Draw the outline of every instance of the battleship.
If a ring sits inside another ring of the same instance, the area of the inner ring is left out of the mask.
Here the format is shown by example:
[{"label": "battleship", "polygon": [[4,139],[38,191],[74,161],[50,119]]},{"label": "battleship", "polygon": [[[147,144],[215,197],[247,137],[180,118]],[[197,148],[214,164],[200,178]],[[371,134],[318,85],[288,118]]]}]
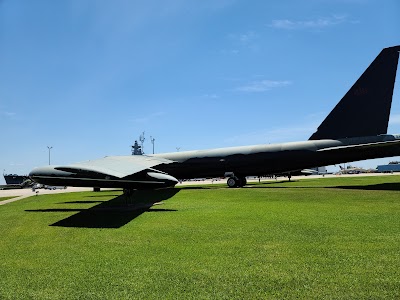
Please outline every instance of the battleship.
[{"label": "battleship", "polygon": [[7,174],[3,174],[4,180],[5,178],[6,185],[0,185],[0,190],[7,189],[12,189],[27,188],[31,187],[33,183],[27,175]]},{"label": "battleship", "polygon": [[21,184],[28,179],[29,179],[29,177],[25,175],[9,174],[3,174],[5,181],[7,185],[16,185]]}]

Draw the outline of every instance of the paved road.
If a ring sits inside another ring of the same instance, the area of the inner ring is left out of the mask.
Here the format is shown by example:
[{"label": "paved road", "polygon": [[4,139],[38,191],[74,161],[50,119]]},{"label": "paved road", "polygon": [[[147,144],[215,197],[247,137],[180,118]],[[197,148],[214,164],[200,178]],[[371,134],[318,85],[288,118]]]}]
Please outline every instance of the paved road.
[{"label": "paved road", "polygon": [[[20,200],[28,197],[36,195],[36,192],[33,192],[32,189],[14,189],[10,190],[0,190],[0,198],[3,197],[16,197],[8,200],[0,201],[0,205],[5,205],[5,204]],[[73,187],[69,187],[66,189],[49,190],[43,189],[39,189],[37,190],[38,194],[52,194],[61,193],[74,192],[91,191],[94,189],[92,188],[83,188]]]}]

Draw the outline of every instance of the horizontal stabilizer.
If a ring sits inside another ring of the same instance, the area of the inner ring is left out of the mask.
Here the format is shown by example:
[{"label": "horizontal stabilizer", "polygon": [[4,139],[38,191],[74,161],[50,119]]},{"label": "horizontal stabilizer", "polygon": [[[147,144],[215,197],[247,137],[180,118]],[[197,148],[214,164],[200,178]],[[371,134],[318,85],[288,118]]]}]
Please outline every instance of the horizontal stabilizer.
[{"label": "horizontal stabilizer", "polygon": [[318,174],[318,172],[316,170],[312,169],[303,169],[302,171],[301,169],[301,174],[307,175],[311,175]]},{"label": "horizontal stabilizer", "polygon": [[361,150],[359,151],[376,148],[375,149],[387,147],[392,147],[397,145],[400,146],[400,140],[394,140],[396,141],[392,141],[378,142],[370,143],[354,145],[350,145],[333,147],[325,148],[317,150],[317,152],[326,152],[333,153],[337,152],[337,153],[349,151],[354,152],[354,150]]}]

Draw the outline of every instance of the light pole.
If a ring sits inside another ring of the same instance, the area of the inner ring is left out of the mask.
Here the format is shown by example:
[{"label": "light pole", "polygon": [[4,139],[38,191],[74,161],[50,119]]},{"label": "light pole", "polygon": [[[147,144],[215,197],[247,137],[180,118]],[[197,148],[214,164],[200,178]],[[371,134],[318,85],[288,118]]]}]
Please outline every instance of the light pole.
[{"label": "light pole", "polygon": [[154,153],[154,147],[155,137],[154,139],[151,135],[150,138],[153,148],[153,155]]},{"label": "light pole", "polygon": [[49,154],[49,159],[48,157],[49,161],[49,166],[50,164],[50,157],[51,149],[54,147],[50,146],[47,146]]},{"label": "light pole", "polygon": [[145,136],[145,132],[144,132],[140,135],[139,139],[141,142],[141,149],[143,155],[144,153],[144,146]]}]

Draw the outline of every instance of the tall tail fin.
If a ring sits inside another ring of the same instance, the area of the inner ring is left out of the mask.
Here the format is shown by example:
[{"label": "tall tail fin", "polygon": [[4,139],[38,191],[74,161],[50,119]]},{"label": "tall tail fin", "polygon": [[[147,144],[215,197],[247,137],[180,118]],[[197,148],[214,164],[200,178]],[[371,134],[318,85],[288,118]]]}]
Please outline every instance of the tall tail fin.
[{"label": "tall tail fin", "polygon": [[372,136],[387,133],[388,124],[398,61],[399,56],[400,46],[395,46],[383,49],[380,53],[321,124],[316,131],[310,138],[310,140],[327,139],[334,139],[367,136]]}]

